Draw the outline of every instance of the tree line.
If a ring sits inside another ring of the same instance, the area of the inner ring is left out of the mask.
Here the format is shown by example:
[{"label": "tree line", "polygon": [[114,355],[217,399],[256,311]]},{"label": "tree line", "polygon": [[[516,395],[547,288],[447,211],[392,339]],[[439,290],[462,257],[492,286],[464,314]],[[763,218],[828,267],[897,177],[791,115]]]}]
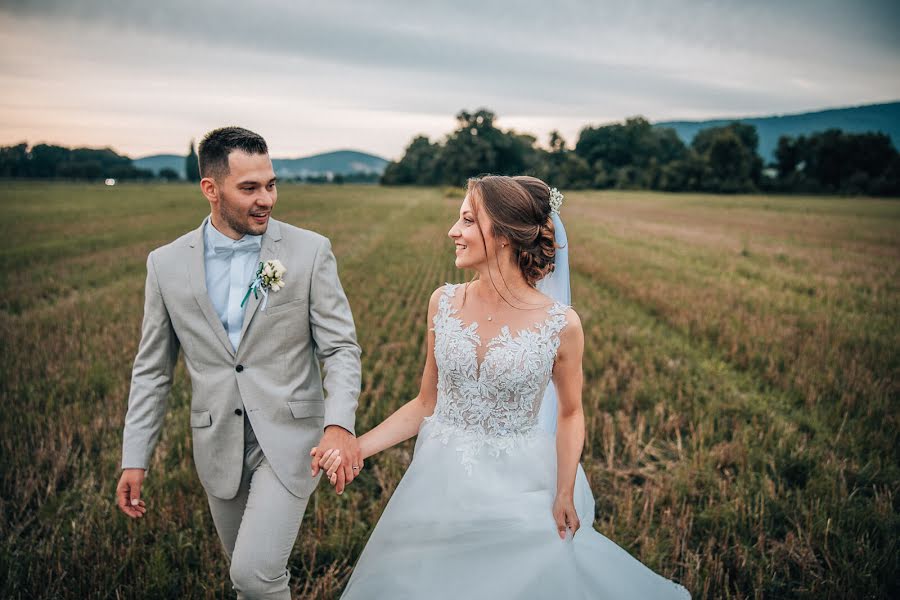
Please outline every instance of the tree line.
[{"label": "tree line", "polygon": [[[39,144],[29,148],[25,142],[12,146],[0,147],[0,178],[57,179],[88,181],[100,181],[109,178],[125,181],[146,180],[182,181],[180,173],[169,167],[162,168],[156,173],[152,170],[135,167],[131,159],[110,149],[69,148],[45,144]],[[288,177],[284,180],[301,183],[318,184],[379,184],[380,175],[376,173],[339,173]],[[192,139],[188,153],[184,158],[184,170],[187,182],[200,182],[199,162],[195,144]]]},{"label": "tree line", "polygon": [[[88,181],[99,181],[109,178],[123,181],[136,180],[155,180],[176,181],[182,178],[176,170],[166,167],[156,173],[152,170],[140,168],[134,165],[131,158],[117,153],[110,148],[97,149],[87,148],[70,148],[47,144],[39,144],[29,147],[27,143],[23,142],[12,146],[0,147],[0,178],[57,179]],[[185,158],[185,167],[188,181],[196,182],[200,180],[197,154],[192,140],[189,153]]]},{"label": "tree line", "polygon": [[777,192],[788,193],[828,193],[900,196],[900,156],[887,135],[880,133],[853,134],[834,129],[803,136],[781,136],[773,163],[766,165],[758,152],[758,135],[754,126],[736,122],[699,131],[690,144],[684,144],[673,129],[656,127],[642,117],[628,118],[624,123],[582,128],[575,148],[570,148],[558,132],[551,132],[547,149],[538,146],[535,136],[496,127],[496,114],[483,108],[475,112],[462,111],[456,115],[457,129],[440,141],[432,142],[425,136],[416,136],[406,149],[403,158],[388,165],[380,181],[387,185],[463,185],[467,178],[484,173],[536,175],[557,188],[638,189],[727,193]]},{"label": "tree line", "polygon": [[151,171],[135,167],[130,158],[118,154],[111,149],[70,148],[46,144],[38,144],[29,148],[25,142],[19,144],[0,148],[0,177],[9,178],[61,179],[80,180],[101,180],[107,178],[122,180],[153,179],[156,175]]}]

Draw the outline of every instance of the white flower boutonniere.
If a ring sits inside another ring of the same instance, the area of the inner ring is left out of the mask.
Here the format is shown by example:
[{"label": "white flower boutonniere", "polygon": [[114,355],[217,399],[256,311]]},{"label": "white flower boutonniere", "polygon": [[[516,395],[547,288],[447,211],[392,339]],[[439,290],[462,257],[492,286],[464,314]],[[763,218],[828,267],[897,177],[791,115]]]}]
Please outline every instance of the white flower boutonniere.
[{"label": "white flower boutonniere", "polygon": [[265,311],[269,291],[277,292],[285,286],[283,277],[286,272],[285,268],[279,260],[273,259],[260,263],[254,279],[250,284],[247,292],[241,303],[241,307],[243,307],[252,290],[255,298],[257,298],[260,291],[264,296],[261,310]]}]

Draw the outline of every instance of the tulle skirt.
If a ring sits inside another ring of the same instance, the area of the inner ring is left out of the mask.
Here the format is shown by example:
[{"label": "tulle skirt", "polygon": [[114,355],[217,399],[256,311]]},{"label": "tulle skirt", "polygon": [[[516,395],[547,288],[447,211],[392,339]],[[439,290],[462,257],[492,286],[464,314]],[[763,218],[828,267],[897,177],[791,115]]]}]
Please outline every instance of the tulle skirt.
[{"label": "tulle skirt", "polygon": [[432,417],[424,421],[416,442],[413,460],[387,505],[358,560],[341,600],[465,599],[606,599],[623,600],[691,598],[686,589],[655,573],[593,528],[594,502],[584,471],[579,464],[575,488],[575,504],[582,526],[576,534],[560,540],[551,511],[556,489],[556,453],[554,437],[541,431],[520,439],[501,451],[488,445],[473,453],[471,437]]}]

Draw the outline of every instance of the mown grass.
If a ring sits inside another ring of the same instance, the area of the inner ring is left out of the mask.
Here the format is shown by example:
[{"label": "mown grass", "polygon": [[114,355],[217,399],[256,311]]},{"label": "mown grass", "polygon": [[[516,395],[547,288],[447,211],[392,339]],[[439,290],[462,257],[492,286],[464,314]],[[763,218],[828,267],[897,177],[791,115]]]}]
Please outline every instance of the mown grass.
[{"label": "mown grass", "polygon": [[[583,460],[597,501],[596,528],[666,576],[682,581],[697,598],[888,598],[900,596],[898,394],[900,343],[900,202],[867,199],[592,193],[568,193],[563,212],[571,242],[574,304],[584,322],[587,438]],[[192,462],[188,422],[190,385],[181,361],[145,492],[150,511],[141,522],[130,522],[113,507],[131,363],[139,340],[146,253],[198,225],[209,208],[192,186],[173,185],[114,187],[17,183],[0,190],[4,218],[0,225],[0,452],[0,591],[7,598],[230,598],[228,572]],[[275,216],[331,237],[364,352],[358,429],[367,430],[418,391],[428,294],[445,281],[460,281],[446,234],[462,198],[437,189],[283,186]],[[339,498],[323,485],[311,502],[290,562],[296,598],[337,598],[358,554],[411,456],[411,441],[370,460],[362,476]]]}]

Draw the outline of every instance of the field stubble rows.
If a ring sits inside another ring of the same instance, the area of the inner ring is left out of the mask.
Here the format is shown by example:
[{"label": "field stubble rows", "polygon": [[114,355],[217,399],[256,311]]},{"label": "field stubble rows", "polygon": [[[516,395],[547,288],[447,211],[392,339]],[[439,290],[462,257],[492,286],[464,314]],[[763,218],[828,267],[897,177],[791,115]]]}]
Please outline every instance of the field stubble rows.
[{"label": "field stubble rows", "polygon": [[[896,596],[900,531],[897,412],[900,335],[900,203],[852,199],[685,196],[636,193],[571,193],[563,210],[572,246],[574,303],[586,330],[584,402],[588,433],[583,461],[598,504],[595,527],[660,572],[684,583],[697,598],[885,598]],[[0,589],[10,598],[228,598],[227,568],[193,467],[188,422],[190,386],[182,361],[178,366],[165,425],[143,494],[151,510],[143,522],[129,523],[112,505],[131,366],[139,339],[146,253],[200,224],[207,207],[196,191],[186,186],[89,186],[14,184],[0,195],[9,216],[2,226],[0,309],[3,472],[0,478]],[[282,187],[276,217],[331,237],[363,347],[363,384],[357,429],[366,431],[419,391],[428,294],[445,281],[460,281],[447,235],[462,196],[434,189]],[[411,440],[368,461],[364,475],[339,498],[323,486],[311,502],[289,565],[297,598],[335,598],[411,456]]]}]

